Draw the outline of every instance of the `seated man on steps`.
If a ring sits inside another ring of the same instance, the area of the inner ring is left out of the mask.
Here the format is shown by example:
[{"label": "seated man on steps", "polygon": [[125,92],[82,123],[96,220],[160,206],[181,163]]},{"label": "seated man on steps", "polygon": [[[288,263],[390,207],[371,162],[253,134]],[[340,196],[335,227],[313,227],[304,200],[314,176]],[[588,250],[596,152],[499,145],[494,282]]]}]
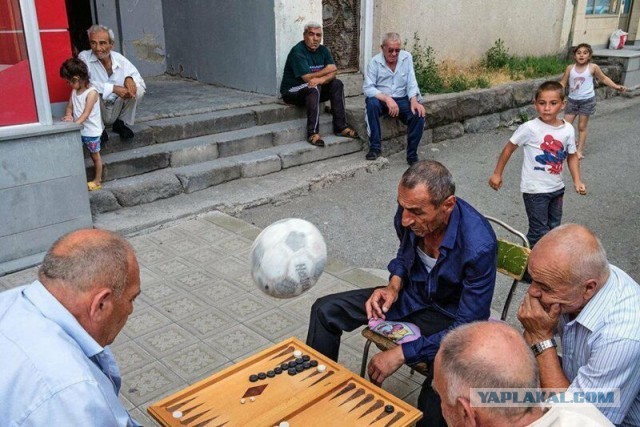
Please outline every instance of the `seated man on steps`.
[{"label": "seated man on steps", "polygon": [[[410,322],[418,326],[422,337],[373,356],[368,367],[369,376],[374,383],[380,384],[405,363],[410,365],[420,362],[432,364],[442,339],[447,332],[460,325],[489,318],[496,275],[497,242],[493,230],[485,218],[466,202],[455,196],[455,185],[449,171],[440,163],[433,161],[422,161],[414,164],[404,173],[398,186],[398,209],[393,221],[400,243],[396,258],[389,263],[390,280],[386,287],[361,289],[325,296],[316,301],[311,310],[307,344],[337,361],[342,331],[350,331],[367,324],[369,319],[385,318],[389,320]],[[418,426],[446,426],[440,412],[440,400],[431,388],[431,376],[426,377],[418,401],[418,408],[427,415]]]},{"label": "seated man on steps", "polygon": [[336,135],[353,138],[358,138],[357,133],[346,125],[344,94],[342,81],[336,78],[337,68],[329,51],[325,46],[320,44],[322,37],[322,29],[319,23],[309,22],[304,26],[303,39],[291,49],[286,61],[280,89],[283,99],[286,103],[306,107],[307,113],[307,141],[313,145],[323,147],[325,143],[319,134],[320,116],[320,103],[330,100],[333,119],[333,130]]},{"label": "seated man on steps", "polygon": [[[137,106],[144,95],[146,87],[144,81],[135,66],[122,55],[112,50],[114,42],[113,30],[101,25],[93,25],[88,29],[88,33],[91,49],[80,53],[78,57],[87,64],[89,71],[91,84],[97,89],[100,95],[100,102],[102,119],[105,125],[112,125],[113,131],[119,134],[121,138],[128,139],[134,136],[133,132],[128,126],[135,124],[135,115]],[[103,142],[108,139],[106,132],[103,132]]]},{"label": "seated man on steps", "polygon": [[407,141],[406,158],[409,166],[418,161],[417,149],[422,137],[425,124],[425,107],[421,104],[422,99],[416,79],[412,56],[409,52],[401,49],[402,41],[398,33],[390,32],[385,35],[381,45],[382,52],[374,57],[368,65],[363,86],[363,92],[366,97],[366,118],[370,149],[366,156],[366,160],[375,160],[381,153],[381,138],[380,115],[387,115],[398,119],[407,126]]}]

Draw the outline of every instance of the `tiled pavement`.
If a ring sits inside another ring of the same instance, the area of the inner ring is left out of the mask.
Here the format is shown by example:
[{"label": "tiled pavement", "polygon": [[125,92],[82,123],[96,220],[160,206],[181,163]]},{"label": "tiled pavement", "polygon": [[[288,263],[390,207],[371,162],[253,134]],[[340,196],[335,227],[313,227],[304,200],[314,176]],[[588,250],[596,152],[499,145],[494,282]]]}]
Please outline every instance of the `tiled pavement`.
[{"label": "tiled pavement", "polygon": [[[146,409],[153,402],[212,374],[260,350],[291,336],[305,341],[310,307],[317,297],[336,292],[387,283],[380,278],[330,258],[323,274],[317,284],[305,294],[290,300],[275,299],[259,291],[251,280],[248,256],[252,242],[261,230],[245,222],[215,211],[195,219],[182,221],[173,226],[128,239],[136,250],[141,268],[142,292],[126,325],[112,346],[123,377],[121,399],[136,419],[144,425],[156,425],[147,414]],[[385,382],[384,388],[415,406],[422,378],[420,374],[411,375],[408,368],[404,367]],[[339,362],[355,372],[359,372],[364,341],[357,330],[344,336]],[[37,268],[32,268],[0,278],[0,291],[35,280]]]}]

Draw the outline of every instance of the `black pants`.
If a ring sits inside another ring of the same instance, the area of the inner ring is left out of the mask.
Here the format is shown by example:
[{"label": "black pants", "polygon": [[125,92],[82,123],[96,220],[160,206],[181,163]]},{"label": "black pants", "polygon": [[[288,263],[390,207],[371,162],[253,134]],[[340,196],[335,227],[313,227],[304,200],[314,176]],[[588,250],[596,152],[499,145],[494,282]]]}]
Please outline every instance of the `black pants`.
[{"label": "black pants", "polygon": [[336,78],[331,81],[313,88],[305,87],[295,92],[287,92],[283,95],[283,99],[286,103],[306,107],[307,115],[307,137],[320,132],[319,131],[320,103],[330,100],[333,119],[333,129],[334,133],[339,133],[347,127],[346,122],[343,83]]},{"label": "black pants", "polygon": [[[331,359],[337,362],[342,331],[350,332],[368,322],[365,309],[365,303],[375,289],[369,288],[349,291],[326,296],[318,299],[311,308],[310,323],[307,338],[307,344]],[[432,390],[433,370],[430,368],[430,374],[424,380],[418,400],[418,407],[423,413],[425,417],[416,425],[420,427],[433,426],[447,426],[442,416],[439,396]],[[453,323],[453,319],[432,308],[427,308],[414,313],[401,320],[417,324],[423,336],[431,335],[447,328]]]}]

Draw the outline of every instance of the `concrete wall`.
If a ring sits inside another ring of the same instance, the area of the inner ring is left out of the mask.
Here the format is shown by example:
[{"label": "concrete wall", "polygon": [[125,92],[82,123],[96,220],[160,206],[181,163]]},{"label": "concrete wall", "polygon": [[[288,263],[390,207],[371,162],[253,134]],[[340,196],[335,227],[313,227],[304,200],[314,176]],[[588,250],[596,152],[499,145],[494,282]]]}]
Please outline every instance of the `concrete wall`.
[{"label": "concrete wall", "polygon": [[[44,126],[37,131],[26,135],[17,135],[0,138],[0,275],[38,262],[42,259],[37,259],[58,237],[72,230],[85,227],[93,227],[89,206],[79,125],[57,124],[52,126]],[[22,260],[35,258],[34,262]]]},{"label": "concrete wall", "polygon": [[221,85],[238,89],[263,93],[276,93],[275,79],[276,69],[275,48],[274,7],[273,0],[251,0],[239,1],[217,0],[192,0],[188,1],[162,0],[164,10],[167,57],[167,72],[198,80],[202,82]]},{"label": "concrete wall", "polygon": [[[609,38],[612,32],[621,27],[620,13],[613,15],[586,15],[586,8],[587,0],[577,0],[575,25],[573,43],[574,46],[583,42],[588,43],[595,47],[608,47]],[[628,40],[635,40],[640,16],[640,1],[636,0],[632,7],[629,25],[629,36]],[[622,11],[622,7],[620,7],[620,12]]]},{"label": "concrete wall", "polygon": [[322,24],[322,0],[275,0],[275,32],[276,36],[275,45],[276,64],[277,70],[275,78],[278,90],[281,81],[285,63],[289,52],[294,45],[303,39],[304,24],[313,21]]},{"label": "concrete wall", "polygon": [[105,25],[113,29],[116,36],[116,41],[114,49],[122,53],[136,66],[143,77],[163,74],[166,70],[165,55],[165,35],[162,3],[156,0],[120,0],[116,3],[112,0],[96,0],[96,13],[100,24]]},{"label": "concrete wall", "polygon": [[479,60],[498,38],[502,39],[511,53],[521,55],[534,55],[555,54],[561,52],[566,48],[568,31],[562,29],[571,23],[565,16],[566,3],[572,0],[540,0],[533,2],[529,0],[494,0],[490,2],[479,0],[460,1],[442,0],[421,1],[409,0],[377,0],[375,4],[374,17],[373,52],[379,53],[380,40],[383,34],[390,31],[399,32],[408,42],[411,47],[414,33],[419,36],[423,45],[433,47],[438,60],[453,60],[460,63],[467,63]]}]

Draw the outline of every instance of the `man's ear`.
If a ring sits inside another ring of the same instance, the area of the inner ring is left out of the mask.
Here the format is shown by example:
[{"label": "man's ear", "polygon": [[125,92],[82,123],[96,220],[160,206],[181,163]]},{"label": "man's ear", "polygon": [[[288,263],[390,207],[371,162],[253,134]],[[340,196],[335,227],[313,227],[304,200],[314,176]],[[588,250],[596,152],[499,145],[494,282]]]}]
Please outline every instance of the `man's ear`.
[{"label": "man's ear", "polygon": [[597,291],[597,281],[594,279],[588,279],[584,284],[584,286],[583,297],[585,301],[589,301]]},{"label": "man's ear", "polygon": [[470,426],[474,427],[477,425],[476,420],[476,415],[474,407],[471,407],[470,400],[464,397],[458,397],[456,401],[456,410],[460,411],[459,414],[465,426]]},{"label": "man's ear", "polygon": [[442,203],[442,206],[446,209],[447,213],[452,211],[454,207],[456,202],[456,198],[454,194],[446,198]]},{"label": "man's ear", "polygon": [[100,288],[91,298],[90,312],[89,313],[91,318],[94,322],[103,320],[107,316],[110,314],[113,308],[113,291],[108,288]]}]

